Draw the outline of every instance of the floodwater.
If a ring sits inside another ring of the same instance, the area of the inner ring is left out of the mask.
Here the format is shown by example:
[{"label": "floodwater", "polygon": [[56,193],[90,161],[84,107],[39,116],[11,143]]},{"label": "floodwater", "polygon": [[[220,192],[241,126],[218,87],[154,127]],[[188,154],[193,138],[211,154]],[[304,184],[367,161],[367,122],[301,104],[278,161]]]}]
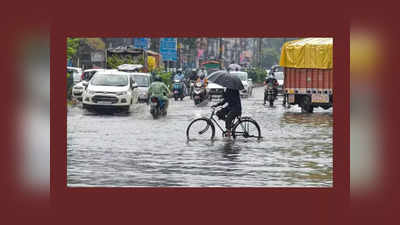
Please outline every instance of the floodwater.
[{"label": "floodwater", "polygon": [[[193,102],[188,96],[182,101],[170,101],[168,116],[154,121],[146,104],[137,104],[132,107],[130,114],[98,114],[85,112],[79,105],[69,107],[67,118],[67,183],[69,187],[82,186],[107,187],[332,187],[333,155],[332,132],[333,119],[331,110],[315,109],[313,114],[301,113],[300,108],[293,106],[289,109],[283,108],[281,98],[276,101],[274,107],[263,106],[263,88],[256,88],[254,96],[242,99],[243,111],[242,116],[250,116],[258,122],[261,128],[262,141],[232,141],[222,137],[221,132],[217,129],[215,141],[203,140],[187,142],[186,129],[190,122],[197,117],[210,115],[210,103],[205,103],[200,107],[194,106]],[[221,126],[225,127],[222,120]]]}]

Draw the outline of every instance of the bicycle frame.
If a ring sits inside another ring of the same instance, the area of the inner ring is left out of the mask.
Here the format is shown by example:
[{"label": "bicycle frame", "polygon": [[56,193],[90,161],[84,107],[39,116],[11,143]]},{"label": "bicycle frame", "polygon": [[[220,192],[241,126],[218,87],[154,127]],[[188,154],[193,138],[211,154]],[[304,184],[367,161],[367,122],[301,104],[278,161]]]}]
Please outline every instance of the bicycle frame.
[{"label": "bicycle frame", "polygon": [[[212,112],[209,119],[210,120],[217,125],[217,127],[222,131],[220,132],[226,133],[227,130],[223,129],[222,126],[221,127],[217,120],[214,119],[215,112],[215,108],[213,108]],[[235,125],[241,121],[240,116],[238,116],[234,119],[237,120],[233,123],[232,127],[237,126]]]}]

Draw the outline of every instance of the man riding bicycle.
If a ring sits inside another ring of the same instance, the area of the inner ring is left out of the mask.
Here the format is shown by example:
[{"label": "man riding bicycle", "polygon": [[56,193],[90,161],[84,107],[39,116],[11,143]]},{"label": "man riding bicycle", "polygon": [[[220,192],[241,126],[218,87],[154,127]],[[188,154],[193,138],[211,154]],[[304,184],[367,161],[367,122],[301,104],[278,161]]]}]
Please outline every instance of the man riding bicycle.
[{"label": "man riding bicycle", "polygon": [[237,116],[241,116],[242,111],[240,95],[239,90],[235,90],[227,88],[224,93],[223,96],[223,100],[220,102],[212,106],[213,107],[221,106],[225,104],[226,103],[228,103],[228,105],[217,112],[216,113],[216,114],[220,120],[221,119],[225,120],[226,129],[227,129],[226,133],[226,137],[230,137],[231,135],[231,130],[233,121]]}]

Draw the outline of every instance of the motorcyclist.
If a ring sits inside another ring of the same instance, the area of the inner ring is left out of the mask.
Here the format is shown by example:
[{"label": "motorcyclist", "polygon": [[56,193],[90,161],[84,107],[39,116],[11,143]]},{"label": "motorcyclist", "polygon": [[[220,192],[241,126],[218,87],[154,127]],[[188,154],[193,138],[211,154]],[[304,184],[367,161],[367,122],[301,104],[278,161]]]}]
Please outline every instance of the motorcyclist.
[{"label": "motorcyclist", "polygon": [[190,77],[191,82],[192,81],[196,81],[198,78],[198,74],[196,73],[198,73],[196,69],[192,69],[192,71]]},{"label": "motorcyclist", "polygon": [[199,77],[203,75],[206,76],[207,76],[207,72],[203,66],[199,71],[198,74]]},{"label": "motorcyclist", "polygon": [[148,90],[149,102],[151,98],[152,97],[156,97],[161,100],[164,104],[164,109],[167,110],[169,102],[168,97],[170,93],[169,89],[168,88],[162,81],[161,77],[157,75],[156,75],[154,79],[154,82],[152,82]]},{"label": "motorcyclist", "polygon": [[189,93],[191,99],[192,98],[193,90],[194,87],[193,86],[196,81],[197,81],[198,77],[197,72],[198,74],[197,69],[192,69],[190,76],[189,77],[190,89]]},{"label": "motorcyclist", "polygon": [[272,85],[273,89],[274,97],[276,98],[278,92],[278,88],[279,84],[273,73],[269,72],[271,73],[265,78],[264,85]]},{"label": "motorcyclist", "polygon": [[184,74],[182,74],[182,70],[180,68],[179,70],[178,68],[177,73],[174,77],[174,80],[179,80],[177,81],[182,82],[183,86],[183,93],[186,93],[186,86],[184,82]]},{"label": "motorcyclist", "polygon": [[208,80],[203,73],[197,80],[196,82],[200,82],[205,91],[205,95],[207,95],[207,90]]},{"label": "motorcyclist", "polygon": [[208,80],[203,73],[197,80],[197,82],[201,82],[204,87],[207,87],[208,81]]},{"label": "motorcyclist", "polygon": [[182,81],[184,77],[184,75],[183,75],[181,70],[180,69],[176,72],[178,73],[174,76],[174,80],[177,80]]},{"label": "motorcyclist", "polygon": [[221,106],[225,104],[226,103],[228,103],[228,105],[215,113],[217,115],[219,119],[221,119],[225,120],[226,130],[227,130],[225,136],[230,138],[231,134],[232,123],[235,118],[236,117],[241,115],[242,111],[241,103],[240,94],[238,90],[229,89],[227,88],[224,92],[222,101],[212,106],[213,107]]}]

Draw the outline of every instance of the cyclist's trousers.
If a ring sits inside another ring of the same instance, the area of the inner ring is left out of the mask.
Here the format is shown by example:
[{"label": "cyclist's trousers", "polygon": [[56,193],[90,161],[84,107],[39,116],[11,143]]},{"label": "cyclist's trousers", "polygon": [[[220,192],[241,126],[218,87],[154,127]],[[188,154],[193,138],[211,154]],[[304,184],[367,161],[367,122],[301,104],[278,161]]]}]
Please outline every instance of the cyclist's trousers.
[{"label": "cyclist's trousers", "polygon": [[233,124],[232,123],[235,118],[236,117],[240,115],[240,113],[230,111],[230,113],[229,111],[226,117],[226,122],[225,120],[226,128],[227,130],[231,130]]}]

